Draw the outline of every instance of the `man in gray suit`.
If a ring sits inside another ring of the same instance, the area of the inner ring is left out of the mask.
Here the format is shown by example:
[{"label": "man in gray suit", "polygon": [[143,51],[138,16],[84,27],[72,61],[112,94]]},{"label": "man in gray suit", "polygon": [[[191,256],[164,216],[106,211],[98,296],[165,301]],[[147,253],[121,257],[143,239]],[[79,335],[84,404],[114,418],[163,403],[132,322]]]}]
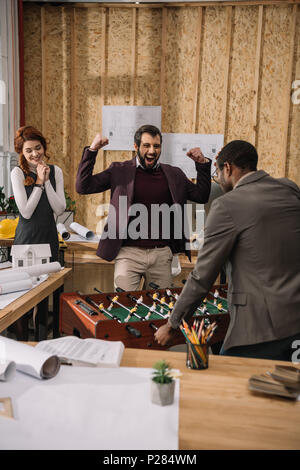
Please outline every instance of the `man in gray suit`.
[{"label": "man in gray suit", "polygon": [[217,179],[225,194],[213,202],[206,222],[203,248],[199,252],[197,262],[188,279],[169,319],[155,334],[157,341],[163,345],[171,343],[174,332],[180,324],[182,319],[188,320],[209,291],[222,267],[227,263],[228,291],[230,322],[221,353],[229,355],[264,358],[280,360],[290,360],[294,348],[300,345],[300,191],[297,185],[286,178],[275,179],[262,170],[257,171],[258,156],[255,148],[249,143],[237,140],[229,143],[221,151],[217,159],[216,168]]}]

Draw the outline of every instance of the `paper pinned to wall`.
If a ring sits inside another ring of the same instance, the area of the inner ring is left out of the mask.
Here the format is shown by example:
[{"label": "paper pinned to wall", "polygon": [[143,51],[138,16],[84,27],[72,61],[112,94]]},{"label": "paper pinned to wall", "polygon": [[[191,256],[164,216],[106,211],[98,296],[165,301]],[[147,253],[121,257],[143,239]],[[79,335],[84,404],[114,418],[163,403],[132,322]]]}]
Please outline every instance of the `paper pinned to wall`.
[{"label": "paper pinned to wall", "polygon": [[204,156],[212,160],[212,173],[215,169],[214,165],[217,154],[222,148],[224,144],[224,136],[221,134],[183,134],[175,133],[173,134],[163,134],[162,154],[160,162],[170,164],[178,167],[183,170],[187,177],[192,178],[196,178],[197,174],[194,161],[186,155],[191,148],[200,147]]},{"label": "paper pinned to wall", "polygon": [[106,150],[134,150],[134,134],[139,127],[146,124],[151,124],[161,129],[161,106],[103,106],[102,111],[103,120],[102,130],[102,134],[109,139],[109,144],[103,148]]}]

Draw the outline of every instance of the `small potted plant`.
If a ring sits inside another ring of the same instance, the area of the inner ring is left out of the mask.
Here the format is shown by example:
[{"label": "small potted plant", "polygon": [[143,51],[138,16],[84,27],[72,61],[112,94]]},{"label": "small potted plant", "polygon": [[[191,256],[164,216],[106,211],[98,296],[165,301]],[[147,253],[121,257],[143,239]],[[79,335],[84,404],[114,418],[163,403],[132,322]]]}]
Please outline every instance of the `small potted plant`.
[{"label": "small potted plant", "polygon": [[154,369],[151,382],[151,398],[153,403],[163,406],[172,404],[174,400],[175,381],[171,374],[171,366],[164,360],[156,362],[153,366],[153,370]]},{"label": "small potted plant", "polygon": [[76,202],[73,200],[71,198],[65,189],[66,208],[64,213],[59,216],[56,217],[56,224],[61,223],[65,226],[68,231],[70,225],[74,220],[74,216],[76,212]]},{"label": "small potted plant", "polygon": [[14,196],[12,196],[7,199],[7,212],[10,217],[8,218],[14,218],[18,216],[19,215],[19,211],[15,201]]},{"label": "small potted plant", "polygon": [[76,211],[76,202],[73,200],[71,198],[67,192],[68,191],[65,191],[66,207],[66,211],[70,211],[74,213],[75,215]]}]

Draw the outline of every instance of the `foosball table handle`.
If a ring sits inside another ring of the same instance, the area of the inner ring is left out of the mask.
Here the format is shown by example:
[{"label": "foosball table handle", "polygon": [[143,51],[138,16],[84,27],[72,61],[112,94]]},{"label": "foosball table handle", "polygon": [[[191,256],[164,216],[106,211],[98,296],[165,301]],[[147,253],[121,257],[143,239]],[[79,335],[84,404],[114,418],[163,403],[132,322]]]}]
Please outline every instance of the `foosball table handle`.
[{"label": "foosball table handle", "polygon": [[149,285],[152,289],[156,290],[159,289],[159,286],[153,282],[150,282]]},{"label": "foosball table handle", "polygon": [[138,338],[142,336],[141,332],[135,328],[131,327],[133,326],[127,325],[126,324],[126,328],[129,333]]},{"label": "foosball table handle", "polygon": [[116,292],[121,293],[125,292],[125,290],[119,287],[117,287],[116,290]]}]

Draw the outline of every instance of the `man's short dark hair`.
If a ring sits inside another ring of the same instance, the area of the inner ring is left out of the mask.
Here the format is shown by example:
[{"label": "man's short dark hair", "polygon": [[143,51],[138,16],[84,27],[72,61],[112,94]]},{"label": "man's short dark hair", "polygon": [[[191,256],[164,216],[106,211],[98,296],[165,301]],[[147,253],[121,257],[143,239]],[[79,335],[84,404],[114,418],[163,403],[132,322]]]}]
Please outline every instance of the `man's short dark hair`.
[{"label": "man's short dark hair", "polygon": [[223,167],[225,162],[232,163],[243,170],[247,170],[254,171],[257,169],[258,155],[256,150],[254,146],[246,141],[238,140],[234,140],[225,145],[219,153],[217,160],[218,165],[221,169]]},{"label": "man's short dark hair", "polygon": [[135,132],[134,139],[134,143],[139,147],[140,147],[141,139],[141,137],[143,133],[147,133],[154,137],[157,135],[161,136],[160,137],[160,143],[162,143],[162,135],[160,131],[156,126],[150,125],[143,125]]}]

